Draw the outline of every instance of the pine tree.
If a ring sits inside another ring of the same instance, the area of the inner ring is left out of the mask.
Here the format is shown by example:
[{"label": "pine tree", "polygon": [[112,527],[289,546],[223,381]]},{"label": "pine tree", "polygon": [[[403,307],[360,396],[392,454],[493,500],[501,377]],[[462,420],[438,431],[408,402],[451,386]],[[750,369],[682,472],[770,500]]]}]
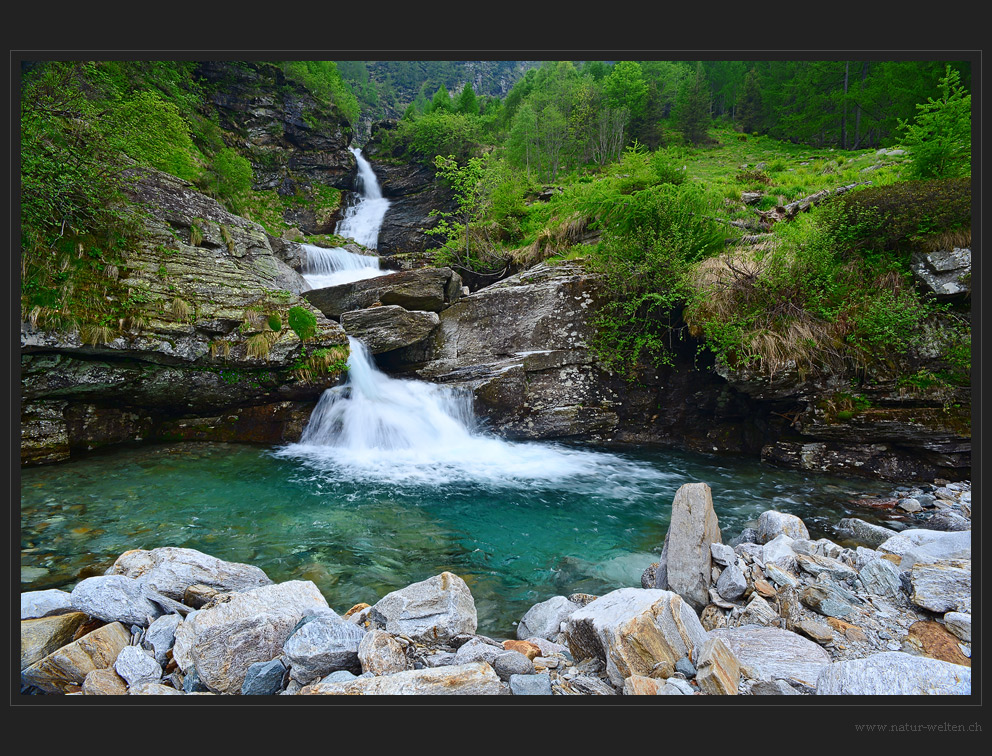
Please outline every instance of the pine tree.
[{"label": "pine tree", "polygon": [[746,133],[758,132],[761,127],[762,109],[761,92],[758,86],[756,69],[752,68],[747,75],[738,97],[735,113],[735,119],[740,129]]},{"label": "pine tree", "polygon": [[457,112],[472,115],[479,115],[480,110],[478,100],[470,83],[466,83],[463,88],[457,100]]},{"label": "pine tree", "polygon": [[710,94],[702,64],[698,62],[695,77],[684,85],[679,100],[676,111],[676,122],[686,141],[696,145],[707,139],[707,130],[710,120]]}]

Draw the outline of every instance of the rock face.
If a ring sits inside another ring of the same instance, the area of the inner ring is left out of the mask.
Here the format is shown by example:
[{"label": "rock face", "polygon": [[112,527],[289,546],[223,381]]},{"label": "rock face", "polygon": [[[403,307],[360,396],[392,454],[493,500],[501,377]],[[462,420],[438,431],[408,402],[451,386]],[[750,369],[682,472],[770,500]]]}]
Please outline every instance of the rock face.
[{"label": "rock face", "polygon": [[439,325],[439,317],[435,312],[421,311],[411,311],[397,305],[386,305],[362,310],[344,312],[341,316],[341,324],[347,335],[360,339],[373,355],[412,345],[424,339]]},{"label": "rock face", "polygon": [[347,347],[347,339],[339,325],[326,319],[297,295],[307,287],[301,276],[272,254],[271,240],[260,225],[229,213],[220,204],[180,180],[160,172],[143,171],[132,186],[133,201],[148,208],[140,241],[126,252],[127,264],[119,272],[119,285],[131,294],[132,318],[103,341],[86,342],[78,331],[59,333],[37,330],[28,321],[21,326],[21,389],[25,463],[56,461],[74,452],[127,441],[191,439],[270,442],[296,439],[321,392],[339,381],[338,374],[305,379],[294,370],[303,353],[303,343],[288,325],[290,307],[304,307],[318,320],[309,348]]},{"label": "rock face", "polygon": [[225,596],[201,610],[181,624],[177,630],[173,657],[181,669],[187,673],[194,669],[198,677],[210,690],[222,693],[240,691],[249,666],[257,662],[267,662],[279,655],[291,631],[306,614],[328,608],[326,601],[314,584],[308,581],[292,581],[258,588]]},{"label": "rock face", "polygon": [[671,518],[656,576],[656,587],[678,593],[698,611],[708,603],[712,572],[711,544],[722,542],[720,531],[712,500],[711,489],[704,483],[692,483],[681,486],[673,499]]},{"label": "rock face", "polygon": [[816,695],[967,695],[971,693],[971,668],[942,661],[900,652],[884,652],[867,658],[837,662],[829,665],[822,670],[816,683]]},{"label": "rock face", "polygon": [[567,622],[566,636],[573,655],[578,659],[597,658],[605,662],[607,673],[613,685],[622,686],[624,679],[633,675],[667,678],[674,674],[676,662],[694,652],[704,642],[705,632],[694,611],[676,594],[669,591],[623,587],[592,602],[573,613]]},{"label": "rock face", "polygon": [[386,595],[371,608],[369,618],[373,626],[388,632],[409,637],[442,641],[464,633],[474,634],[478,622],[474,600],[468,587],[460,577],[448,572],[444,573]]},{"label": "rock face", "polygon": [[420,268],[309,291],[303,297],[330,319],[339,320],[343,313],[355,310],[362,310],[378,305],[394,305],[407,310],[439,312],[459,296],[452,282],[457,282],[456,275],[450,268]]}]

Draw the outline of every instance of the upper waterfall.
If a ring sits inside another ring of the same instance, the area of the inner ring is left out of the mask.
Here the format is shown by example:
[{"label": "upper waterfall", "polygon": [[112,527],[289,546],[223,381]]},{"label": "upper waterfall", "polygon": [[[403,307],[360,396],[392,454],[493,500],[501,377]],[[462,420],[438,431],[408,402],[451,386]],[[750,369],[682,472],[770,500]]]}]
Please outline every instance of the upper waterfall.
[{"label": "upper waterfall", "polygon": [[379,231],[390,203],[384,198],[373,169],[357,147],[349,147],[350,151],[354,154],[358,165],[356,188],[359,193],[358,200],[348,206],[336,229],[337,234],[353,239],[367,248],[373,249],[377,247]]}]

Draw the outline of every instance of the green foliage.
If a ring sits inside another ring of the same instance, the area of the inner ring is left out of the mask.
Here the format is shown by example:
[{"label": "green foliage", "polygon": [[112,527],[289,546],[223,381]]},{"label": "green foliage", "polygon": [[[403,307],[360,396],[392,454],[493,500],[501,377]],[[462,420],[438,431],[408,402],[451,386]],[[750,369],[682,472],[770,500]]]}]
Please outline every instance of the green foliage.
[{"label": "green foliage", "polygon": [[294,306],[289,309],[288,316],[288,323],[290,327],[302,341],[306,341],[312,338],[316,332],[317,321],[315,315],[306,308],[299,306]]},{"label": "green foliage", "polygon": [[290,61],[282,63],[282,68],[287,77],[302,84],[319,100],[335,104],[349,122],[355,122],[359,115],[359,105],[357,99],[341,76],[335,61]]},{"label": "green foliage", "polygon": [[193,144],[188,123],[183,118],[177,106],[152,90],[136,92],[132,98],[117,103],[110,116],[112,127],[111,137],[121,150],[143,165],[148,165],[186,180],[193,181],[199,177],[198,151]]},{"label": "green foliage", "polygon": [[270,313],[267,318],[267,322],[268,326],[272,331],[277,332],[281,331],[282,325],[281,319],[279,313]]},{"label": "green foliage", "polygon": [[225,147],[215,155],[208,169],[201,178],[200,185],[204,190],[222,199],[234,204],[235,209],[243,211],[242,203],[252,188],[253,174],[251,163],[232,148]]},{"label": "green foliage", "polygon": [[711,95],[702,65],[698,63],[695,75],[684,87],[679,97],[675,112],[675,118],[685,141],[691,144],[699,144],[707,140],[707,129],[710,123],[710,101]]},{"label": "green foliage", "polygon": [[910,148],[912,155],[912,176],[919,178],[941,178],[971,176],[971,95],[967,93],[962,85],[958,71],[947,65],[945,75],[939,82],[941,97],[937,101],[930,97],[927,102],[916,104],[917,113],[912,123],[900,119],[899,128],[904,134],[904,143]]},{"label": "green foliage", "polygon": [[480,112],[479,103],[474,91],[470,83],[466,83],[463,88],[457,100],[457,112],[469,115],[479,116]]}]

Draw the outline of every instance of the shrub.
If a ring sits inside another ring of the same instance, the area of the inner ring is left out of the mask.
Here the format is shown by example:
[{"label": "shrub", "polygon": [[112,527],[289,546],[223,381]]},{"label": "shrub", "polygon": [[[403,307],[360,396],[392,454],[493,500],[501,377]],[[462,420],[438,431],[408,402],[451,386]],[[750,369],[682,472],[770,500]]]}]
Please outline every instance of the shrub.
[{"label": "shrub", "polygon": [[293,306],[288,313],[288,322],[290,327],[302,341],[306,341],[314,336],[316,332],[317,321],[315,315],[305,308],[300,306]]},{"label": "shrub", "polygon": [[112,137],[123,151],[141,164],[148,165],[186,180],[193,181],[201,174],[196,159],[198,152],[192,142],[189,127],[174,104],[165,100],[155,91],[145,90],[137,93],[130,99],[118,103],[110,115],[113,126]]}]

